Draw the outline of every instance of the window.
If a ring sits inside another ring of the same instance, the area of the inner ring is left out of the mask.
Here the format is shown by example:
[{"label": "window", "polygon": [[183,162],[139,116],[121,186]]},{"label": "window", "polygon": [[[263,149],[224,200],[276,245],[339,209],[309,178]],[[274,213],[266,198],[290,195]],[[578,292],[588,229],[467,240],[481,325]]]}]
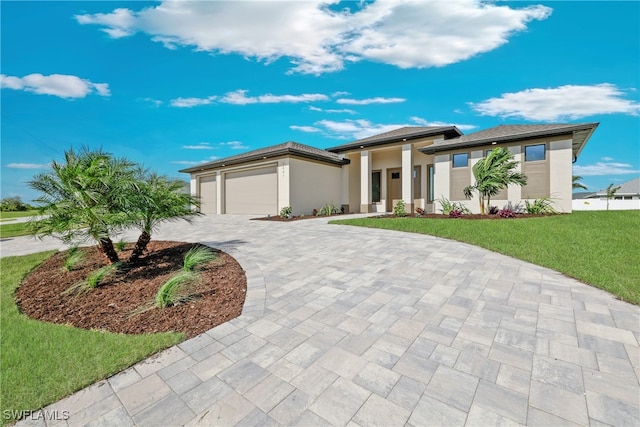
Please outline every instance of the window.
[{"label": "window", "polygon": [[391,179],[400,179],[400,172],[392,172],[391,175]]},{"label": "window", "polygon": [[545,144],[540,144],[534,145],[525,146],[525,162],[534,161],[538,161],[545,160],[545,154],[546,148]]},{"label": "window", "polygon": [[429,165],[427,166],[428,172],[428,195],[427,202],[432,203],[434,200],[434,165]]},{"label": "window", "polygon": [[461,153],[457,154],[453,154],[453,168],[458,168],[467,167],[468,165],[468,153]]},{"label": "window", "polygon": [[376,172],[372,172],[372,203],[376,203],[381,201],[381,172],[379,171],[374,171]]}]

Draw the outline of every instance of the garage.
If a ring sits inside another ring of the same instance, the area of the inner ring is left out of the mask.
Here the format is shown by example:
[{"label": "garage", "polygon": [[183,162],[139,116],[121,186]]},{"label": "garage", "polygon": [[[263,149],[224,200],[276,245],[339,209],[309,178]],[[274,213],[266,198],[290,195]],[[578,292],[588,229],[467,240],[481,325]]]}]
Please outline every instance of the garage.
[{"label": "garage", "polygon": [[198,193],[201,203],[200,212],[206,214],[217,214],[217,184],[215,175],[199,177],[199,186]]},{"label": "garage", "polygon": [[274,166],[251,169],[237,172],[230,172],[225,175],[225,211],[229,214],[248,214],[265,215],[270,214],[275,216],[278,212],[278,192],[277,169],[275,165]]}]

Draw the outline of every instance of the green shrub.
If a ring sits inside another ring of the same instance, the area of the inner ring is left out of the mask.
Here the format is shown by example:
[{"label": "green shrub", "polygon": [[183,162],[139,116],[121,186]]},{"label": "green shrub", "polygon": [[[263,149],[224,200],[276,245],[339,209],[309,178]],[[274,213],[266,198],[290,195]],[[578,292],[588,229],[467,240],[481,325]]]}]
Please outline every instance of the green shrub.
[{"label": "green shrub", "polygon": [[340,213],[340,210],[335,206],[331,204],[325,204],[320,210],[318,214],[319,215],[323,216],[327,216]]},{"label": "green shrub", "polygon": [[403,200],[399,200],[394,207],[393,210],[394,215],[399,217],[403,217],[407,216],[406,206],[404,201]]},{"label": "green shrub", "polygon": [[155,302],[157,307],[163,308],[175,305],[181,302],[187,301],[191,299],[192,295],[189,288],[197,282],[198,275],[191,271],[182,271],[177,273],[167,280],[159,289],[156,295]]},{"label": "green shrub", "polygon": [[68,250],[66,258],[64,262],[63,269],[66,271],[70,271],[74,270],[77,265],[84,259],[84,253],[79,250],[78,246],[73,246]]},{"label": "green shrub", "polygon": [[127,243],[124,239],[120,239],[119,241],[115,243],[115,247],[118,252],[122,252],[125,248]]},{"label": "green shrub", "polygon": [[217,258],[217,256],[212,250],[207,247],[203,246],[198,246],[193,248],[192,248],[186,253],[184,257],[183,268],[184,271],[193,271],[196,267],[200,265],[208,262]]},{"label": "green shrub", "polygon": [[292,207],[290,206],[286,206],[282,208],[279,215],[282,218],[291,218],[292,214]]},{"label": "green shrub", "polygon": [[452,202],[446,198],[442,197],[436,200],[441,206],[440,212],[441,211],[443,215],[449,215],[453,211],[459,211],[460,215],[465,214],[467,215],[472,213],[463,203],[459,202]]},{"label": "green shrub", "polygon": [[531,214],[553,214],[558,212],[552,207],[553,203],[550,198],[545,197],[543,198],[536,199],[531,203],[527,200],[525,200],[525,207],[526,213]]}]

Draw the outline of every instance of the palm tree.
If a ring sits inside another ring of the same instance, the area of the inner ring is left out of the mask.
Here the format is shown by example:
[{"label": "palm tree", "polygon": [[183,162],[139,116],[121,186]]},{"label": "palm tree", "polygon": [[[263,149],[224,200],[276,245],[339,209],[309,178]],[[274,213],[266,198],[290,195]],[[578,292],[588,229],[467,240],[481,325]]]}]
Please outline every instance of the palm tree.
[{"label": "palm tree", "polygon": [[518,163],[508,151],[501,147],[493,149],[485,158],[480,160],[474,165],[472,169],[475,180],[475,184],[465,187],[463,190],[466,197],[470,199],[474,192],[478,192],[481,214],[485,215],[485,197],[489,205],[491,196],[495,196],[504,188],[510,184],[526,185],[527,181],[527,177],[521,173],[514,171]]},{"label": "palm tree", "polygon": [[127,203],[127,198],[137,187],[136,164],[124,159],[118,159],[100,150],[91,151],[84,146],[77,154],[72,148],[64,154],[64,163],[52,162],[50,171],[36,175],[28,186],[43,194],[35,201],[40,204],[39,213],[40,217],[30,221],[29,226],[33,234],[39,237],[53,235],[68,243],[80,240],[94,240],[111,263],[119,262],[118,255],[114,248],[110,235],[126,225],[127,217],[122,207]]},{"label": "palm tree", "polygon": [[613,198],[616,192],[621,188],[620,186],[614,187],[614,185],[612,182],[606,189],[607,209],[608,211],[609,209],[609,200]]},{"label": "palm tree", "polygon": [[582,180],[582,176],[572,175],[572,189],[582,189],[586,190],[588,189],[585,185],[580,182]]},{"label": "palm tree", "polygon": [[130,262],[134,262],[144,253],[151,238],[152,231],[161,223],[180,219],[191,221],[190,217],[200,214],[191,208],[200,206],[199,200],[185,191],[183,181],[173,179],[153,173],[145,175],[140,184],[140,191],[129,201],[130,205],[129,210],[132,224],[141,231],[134,249],[129,259]]}]

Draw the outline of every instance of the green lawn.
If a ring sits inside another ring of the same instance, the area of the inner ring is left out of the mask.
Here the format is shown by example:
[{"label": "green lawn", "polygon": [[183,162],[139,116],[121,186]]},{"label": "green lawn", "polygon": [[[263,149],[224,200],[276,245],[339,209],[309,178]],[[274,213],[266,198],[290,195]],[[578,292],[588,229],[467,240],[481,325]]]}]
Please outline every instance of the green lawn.
[{"label": "green lawn", "polygon": [[0,368],[1,424],[5,425],[13,421],[5,419],[5,411],[35,410],[54,402],[82,388],[119,371],[160,350],[181,341],[184,335],[176,333],[129,335],[98,332],[33,320],[19,313],[14,300],[14,293],[22,278],[32,269],[53,253],[44,252],[38,254],[0,259],[0,319],[2,330]]},{"label": "green lawn", "polygon": [[27,230],[27,223],[10,223],[6,224],[0,224],[0,238],[8,238],[28,235],[30,234]]},{"label": "green lawn", "polygon": [[565,215],[519,219],[489,220],[399,218],[368,218],[330,221],[334,224],[343,224],[428,234],[469,243],[556,270],[584,282],[607,291],[624,300],[640,305],[640,217],[640,211],[583,211]]},{"label": "green lawn", "polygon": [[27,211],[20,211],[14,212],[0,211],[0,220],[15,219],[15,218],[26,217],[37,215],[38,211],[36,210],[29,210]]}]

